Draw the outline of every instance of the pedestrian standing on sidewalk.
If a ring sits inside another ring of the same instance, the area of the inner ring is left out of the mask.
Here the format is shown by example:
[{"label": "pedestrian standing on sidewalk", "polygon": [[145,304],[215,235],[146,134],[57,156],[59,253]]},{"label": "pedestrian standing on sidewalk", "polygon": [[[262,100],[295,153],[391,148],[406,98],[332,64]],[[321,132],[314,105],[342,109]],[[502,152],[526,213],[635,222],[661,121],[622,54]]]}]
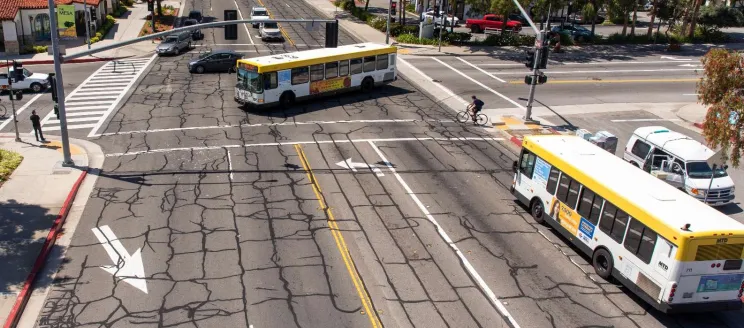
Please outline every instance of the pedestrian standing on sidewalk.
[{"label": "pedestrian standing on sidewalk", "polygon": [[43,136],[41,126],[40,119],[41,118],[37,115],[35,110],[32,110],[32,114],[30,117],[34,131],[35,135],[37,141],[46,141]]}]

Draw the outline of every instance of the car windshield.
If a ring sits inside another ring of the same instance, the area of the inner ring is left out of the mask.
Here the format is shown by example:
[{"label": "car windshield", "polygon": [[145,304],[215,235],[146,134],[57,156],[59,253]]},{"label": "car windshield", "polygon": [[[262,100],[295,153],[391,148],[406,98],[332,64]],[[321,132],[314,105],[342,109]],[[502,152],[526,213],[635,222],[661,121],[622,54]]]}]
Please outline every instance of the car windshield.
[{"label": "car windshield", "polygon": [[268,16],[268,13],[265,11],[254,11],[253,16]]},{"label": "car windshield", "polygon": [[165,43],[176,43],[178,39],[177,37],[168,37],[162,42]]},{"label": "car windshield", "polygon": [[264,23],[264,28],[267,29],[278,29],[278,27],[277,23]]},{"label": "car windshield", "polygon": [[[690,178],[710,179],[713,172],[711,168],[707,162],[689,162],[685,165],[687,166],[687,173]],[[721,168],[716,168],[715,173],[715,178],[724,177],[728,176],[726,171]]]},{"label": "car windshield", "polygon": [[202,54],[197,58],[202,59],[203,59],[207,57],[212,55],[214,53],[208,52],[203,54]]},{"label": "car windshield", "polygon": [[236,86],[241,89],[247,90],[252,93],[262,93],[263,89],[263,85],[261,82],[261,77],[263,76],[255,72],[244,69],[238,69],[238,75],[237,73],[238,82]]}]

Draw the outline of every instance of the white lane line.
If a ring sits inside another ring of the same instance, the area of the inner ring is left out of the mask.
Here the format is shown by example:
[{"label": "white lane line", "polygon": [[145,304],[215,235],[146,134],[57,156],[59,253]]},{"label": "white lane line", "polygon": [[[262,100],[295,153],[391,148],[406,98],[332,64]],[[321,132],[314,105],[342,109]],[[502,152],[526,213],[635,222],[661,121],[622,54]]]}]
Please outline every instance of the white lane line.
[{"label": "white lane line", "polygon": [[[72,130],[77,129],[83,129],[92,128],[96,126],[96,124],[82,124],[78,125],[68,125],[67,128],[68,129]],[[60,126],[50,126],[48,127],[44,126],[43,129],[45,131],[55,131],[60,130]],[[34,132],[29,132],[32,133]]]},{"label": "white lane line", "polygon": [[509,312],[498,299],[490,288],[457,246],[454,241],[450,238],[443,228],[435,219],[400,175],[373,141],[369,141],[370,145],[393,174],[404,189],[428,220],[435,226],[437,231],[443,240],[450,246],[460,259],[461,263],[465,267],[469,274],[477,283],[481,289],[488,297],[493,306],[495,306],[502,315],[507,318],[513,328],[519,328],[520,326]]},{"label": "white lane line", "polygon": [[384,138],[362,139],[318,140],[307,141],[262,143],[234,145],[214,146],[190,147],[170,148],[156,149],[118,153],[105,154],[105,157],[110,157],[133,156],[145,154],[164,153],[178,151],[196,151],[222,149],[235,148],[264,147],[262,146],[287,146],[313,144],[347,143],[386,142],[424,141],[504,141],[504,138],[482,137],[477,138],[473,137],[458,138],[434,137],[412,138]]},{"label": "white lane line", "polygon": [[[44,94],[39,93],[41,94],[38,94],[26,103],[20,108],[16,111],[16,118],[26,109],[34,102]],[[9,123],[13,121],[12,112],[11,110],[11,112],[6,114],[6,118],[5,121],[0,124],[0,131],[6,127]]]},{"label": "white lane line", "polygon": [[[247,34],[248,34],[251,45],[255,44],[254,43],[253,39],[252,39],[250,31],[247,26],[247,24],[243,24],[244,27]],[[240,10],[237,2],[234,0],[234,3],[237,10],[239,16],[242,21],[244,19]]]},{"label": "white lane line", "polygon": [[[505,100],[506,100],[522,110],[526,110],[526,108],[520,104],[507,97],[500,93],[492,89],[478,81],[449,65],[438,59],[434,57],[429,57],[432,59],[447,67],[476,84],[498,96]],[[520,74],[524,75],[526,73],[522,72]]]},{"label": "white lane line", "polygon": [[[449,89],[440,83],[432,82],[450,97],[447,98],[453,98],[461,102],[466,107],[469,103]],[[399,61],[410,68],[429,81],[433,81],[433,79],[423,72],[402,58],[398,58],[398,62]],[[444,107],[449,107],[448,105]]]},{"label": "white lane line", "polygon": [[470,66],[491,77],[503,83],[506,83],[506,81],[493,75],[494,74],[489,73],[486,71],[480,68],[459,57],[456,57],[457,59]]},{"label": "white lane line", "polygon": [[649,118],[647,119],[623,119],[611,120],[611,122],[647,122],[666,121],[682,121],[679,119],[659,119]]},{"label": "white lane line", "polygon": [[693,94],[681,94],[684,96],[699,96],[699,94],[695,93]]},{"label": "white lane line", "polygon": [[352,120],[330,121],[315,121],[293,122],[269,123],[244,124],[236,125],[204,126],[177,128],[171,128],[144,130],[127,131],[107,133],[100,134],[104,136],[149,133],[180,131],[197,130],[220,129],[224,129],[242,127],[255,127],[278,126],[320,125],[333,124],[373,123],[403,123],[426,122],[453,123],[453,120],[425,120],[425,121],[410,119],[381,119],[379,120]]},{"label": "white lane line", "polygon": [[233,168],[231,158],[231,154],[229,149],[227,148],[224,149],[228,152],[227,153],[228,169],[230,173],[229,172],[229,177],[230,181],[233,181]]},{"label": "white lane line", "polygon": [[[701,69],[646,69],[644,70],[589,70],[567,71],[559,71],[543,70],[547,74],[572,74],[595,73],[625,73],[648,72],[664,72],[687,71],[697,71]],[[525,75],[525,72],[495,72],[491,74],[504,75]]]},{"label": "white lane line", "polygon": [[[117,106],[127,92],[124,91],[119,94],[119,95],[106,111],[106,114],[104,114],[96,125],[90,132],[88,135],[89,139],[91,137],[99,136],[97,133],[101,126],[106,120],[111,113]],[[157,55],[155,54],[150,57],[150,59],[144,68],[138,71],[138,73],[134,76],[126,87],[126,90],[128,91],[137,80],[143,73],[149,65],[153,62]]]}]

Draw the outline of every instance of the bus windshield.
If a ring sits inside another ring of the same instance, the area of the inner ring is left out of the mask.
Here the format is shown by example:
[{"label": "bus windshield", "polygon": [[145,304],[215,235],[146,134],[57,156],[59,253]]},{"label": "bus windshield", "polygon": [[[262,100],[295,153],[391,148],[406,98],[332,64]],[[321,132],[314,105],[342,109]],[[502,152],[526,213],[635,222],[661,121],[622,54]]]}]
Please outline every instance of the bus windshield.
[{"label": "bus windshield", "polygon": [[261,93],[263,90],[263,84],[261,83],[262,75],[258,73],[244,69],[240,68],[237,75],[238,81],[237,86],[252,93]]},{"label": "bus windshield", "polygon": [[710,167],[707,162],[690,162],[686,163],[688,176],[695,179],[710,179],[712,174],[715,173],[714,178],[726,177],[727,173],[724,169],[720,168],[716,168],[715,172]]}]

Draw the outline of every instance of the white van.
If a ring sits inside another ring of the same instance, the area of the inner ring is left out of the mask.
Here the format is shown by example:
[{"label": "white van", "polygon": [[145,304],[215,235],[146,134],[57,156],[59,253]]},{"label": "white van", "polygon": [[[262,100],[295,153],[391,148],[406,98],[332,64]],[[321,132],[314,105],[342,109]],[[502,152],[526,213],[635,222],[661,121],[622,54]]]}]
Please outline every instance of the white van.
[{"label": "white van", "polygon": [[[707,203],[712,206],[721,206],[733,202],[735,189],[733,181],[726,172],[727,166],[720,167],[713,172],[707,161],[716,153],[703,144],[682,134],[660,126],[650,126],[636,129],[626,145],[623,158],[630,163],[664,180],[701,201],[706,200],[707,193]],[[714,176],[711,184],[711,176],[714,172]]]}]

